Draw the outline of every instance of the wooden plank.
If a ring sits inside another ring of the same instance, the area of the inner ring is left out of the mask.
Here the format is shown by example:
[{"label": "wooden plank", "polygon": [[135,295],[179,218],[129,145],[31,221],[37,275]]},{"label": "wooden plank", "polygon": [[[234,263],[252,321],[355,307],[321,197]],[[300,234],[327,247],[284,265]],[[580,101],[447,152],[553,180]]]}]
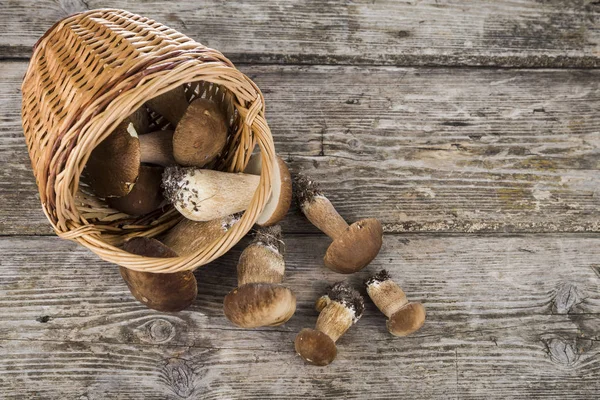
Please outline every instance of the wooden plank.
[{"label": "wooden plank", "polygon": [[[205,1],[200,5],[194,1],[180,1],[167,8],[163,1],[127,1],[128,10],[160,21],[209,46],[219,49],[235,62],[271,63],[412,65],[455,65],[527,67],[570,67],[587,68],[600,66],[600,7],[596,1],[476,0],[415,0],[405,1],[387,0],[331,1],[327,2],[294,0],[271,2],[256,0],[241,2]],[[115,0],[103,1],[43,1],[21,0],[1,3],[0,9],[4,22],[0,28],[0,55],[9,58],[29,57],[32,44],[58,20],[70,14],[96,8],[123,7],[123,3]]]},{"label": "wooden plank", "polygon": [[[600,235],[444,236],[410,234],[386,236],[380,256],[365,270],[348,278],[323,269],[321,258],[329,242],[321,235],[287,235],[286,282],[298,296],[298,312],[283,327],[243,330],[232,327],[221,314],[222,297],[235,286],[234,267],[243,245],[239,245],[218,261],[196,272],[201,291],[192,309],[179,313],[160,313],[146,309],[131,298],[116,269],[75,244],[50,237],[6,237],[0,239],[0,372],[0,391],[5,397],[81,398],[236,398],[398,398],[398,392],[416,399],[445,398],[594,398],[600,395],[600,294],[597,289],[600,282]],[[394,338],[387,333],[384,318],[367,299],[365,316],[340,339],[338,358],[327,369],[307,366],[294,354],[292,340],[301,328],[314,325],[317,314],[311,305],[327,284],[346,278],[358,288],[366,275],[386,267],[413,300],[425,303],[429,316],[422,330],[409,338]]]},{"label": "wooden plank", "polygon": [[[267,115],[278,150],[295,171],[302,170],[319,179],[341,214],[350,221],[369,216],[381,218],[387,232],[423,231],[472,232],[559,232],[600,230],[600,121],[597,111],[600,107],[600,71],[431,69],[269,66],[246,66],[243,70],[263,88],[267,101]],[[21,130],[19,85],[26,66],[23,62],[2,62],[0,66],[0,104],[4,113],[0,123],[0,161],[5,166],[0,173],[0,234],[51,234],[50,228],[41,211]],[[316,232],[294,208],[283,226],[287,231]]]}]

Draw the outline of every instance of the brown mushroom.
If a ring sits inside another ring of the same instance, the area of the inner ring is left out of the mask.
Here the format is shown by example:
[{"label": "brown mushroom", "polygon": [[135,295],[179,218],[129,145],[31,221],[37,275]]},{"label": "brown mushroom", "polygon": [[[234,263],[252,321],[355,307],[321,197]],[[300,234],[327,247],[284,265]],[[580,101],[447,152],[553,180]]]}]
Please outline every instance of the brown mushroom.
[{"label": "brown mushroom", "polygon": [[426,316],[426,311],[424,306],[420,303],[408,302],[404,292],[391,278],[386,270],[381,270],[365,282],[367,289],[367,293],[379,310],[388,317],[387,326],[390,333],[396,336],[406,336],[420,329],[424,323]]},{"label": "brown mushroom", "polygon": [[239,259],[237,268],[238,278],[238,287],[230,292],[224,299],[224,314],[231,322],[240,327],[250,328],[281,325],[291,318],[296,308],[296,297],[290,289],[281,285],[283,278],[285,267],[283,256],[283,243],[281,239],[281,228],[277,226],[262,228],[258,230],[253,242],[243,251]]},{"label": "brown mushroom", "polygon": [[[181,311],[193,303],[197,295],[197,283],[194,274],[190,271],[186,271],[171,273],[155,273],[136,271],[120,266],[120,271],[132,294],[136,299],[152,309],[169,312]],[[142,256],[162,258],[177,257],[177,254],[157,240],[143,237],[137,237],[126,241],[122,248],[128,252]]]},{"label": "brown mushroom", "polygon": [[147,115],[146,110],[141,108],[125,120],[103,141],[92,151],[86,165],[84,177],[98,197],[119,197],[124,196],[132,190],[139,176],[140,164],[145,161],[165,166],[172,163],[173,158],[166,156],[164,137],[168,137],[169,133],[154,133],[142,135],[147,126]]},{"label": "brown mushroom", "polygon": [[198,167],[203,167],[220,155],[227,141],[228,125],[223,113],[213,101],[202,98],[198,98],[191,102],[184,115],[177,125],[173,137],[173,151],[174,157],[178,164],[183,166]]},{"label": "brown mushroom", "polygon": [[295,177],[295,192],[299,207],[310,222],[322,231],[333,240],[326,253],[324,260],[326,266],[336,272],[346,274],[357,272],[370,263],[377,255],[382,245],[382,236],[383,232],[381,224],[378,220],[372,218],[360,220],[350,225],[340,216],[331,203],[322,193],[317,183],[304,175],[298,173]]},{"label": "brown mushroom", "polygon": [[[259,216],[256,223],[261,226],[270,226],[279,223],[285,216],[290,208],[292,196],[292,185],[290,173],[286,164],[281,157],[277,156],[272,178],[272,190],[271,195],[263,211]],[[248,174],[260,175],[262,170],[262,153],[255,153],[250,159],[244,172]]]},{"label": "brown mushroom", "polygon": [[316,307],[320,314],[317,320],[315,329],[305,328],[298,333],[295,340],[295,350],[304,360],[315,365],[322,366],[330,364],[335,358],[337,354],[337,349],[335,343],[349,328],[353,324],[359,320],[364,310],[364,300],[358,292],[343,282],[339,282],[327,288],[327,293],[317,301]]},{"label": "brown mushroom", "polygon": [[181,256],[186,256],[196,251],[200,248],[212,242],[228,231],[240,218],[240,214],[235,214],[212,220],[203,222],[193,221],[185,218],[167,232],[167,233],[161,241],[167,246]]},{"label": "brown mushroom", "polygon": [[135,216],[146,214],[160,207],[164,200],[161,190],[161,186],[163,167],[158,167],[146,165],[140,165],[139,176],[136,183],[131,191],[127,195],[120,197],[110,197],[106,199],[109,206],[127,214]]},{"label": "brown mushroom", "polygon": [[174,126],[176,126],[183,117],[189,105],[185,93],[184,86],[179,86],[175,88],[151,99],[146,102],[148,107],[162,116]]},{"label": "brown mushroom", "polygon": [[208,221],[246,210],[258,186],[260,177],[241,173],[230,173],[194,168],[185,168],[175,166],[166,168],[163,177],[163,186],[165,198],[172,203],[179,212],[187,218],[196,221]]}]

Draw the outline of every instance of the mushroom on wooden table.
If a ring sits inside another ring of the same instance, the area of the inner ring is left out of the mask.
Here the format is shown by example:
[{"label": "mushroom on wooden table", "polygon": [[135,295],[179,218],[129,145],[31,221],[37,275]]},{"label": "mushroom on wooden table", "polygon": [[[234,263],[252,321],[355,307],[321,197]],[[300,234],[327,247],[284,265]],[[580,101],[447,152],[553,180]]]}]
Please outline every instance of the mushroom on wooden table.
[{"label": "mushroom on wooden table", "polygon": [[320,189],[316,182],[303,174],[296,174],[294,182],[297,201],[300,208],[309,221],[333,240],[324,257],[324,264],[333,271],[344,274],[349,274],[359,271],[371,262],[377,255],[382,245],[382,238],[383,232],[381,224],[377,219],[371,218],[360,220],[350,225],[343,219]]},{"label": "mushroom on wooden table", "polygon": [[278,225],[271,227],[258,229],[252,243],[242,252],[237,265],[238,287],[230,292],[224,299],[224,314],[235,325],[246,328],[281,325],[291,318],[296,308],[296,297],[290,289],[281,284],[285,270],[285,264],[283,256],[283,242],[281,236],[281,229]]},{"label": "mushroom on wooden table", "polygon": [[305,328],[300,331],[296,337],[295,346],[296,352],[306,361],[314,365],[323,366],[330,364],[335,358],[337,354],[337,348],[335,342],[355,323],[361,318],[364,310],[364,300],[358,292],[343,282],[339,282],[327,288],[327,293],[316,301],[316,309],[320,312],[315,329]]},{"label": "mushroom on wooden table", "polygon": [[369,278],[365,283],[368,295],[381,312],[388,317],[387,326],[390,333],[396,336],[406,336],[416,331],[421,328],[425,321],[426,313],[425,307],[420,303],[409,302],[404,292],[399,285],[394,282],[386,270],[382,270]]}]

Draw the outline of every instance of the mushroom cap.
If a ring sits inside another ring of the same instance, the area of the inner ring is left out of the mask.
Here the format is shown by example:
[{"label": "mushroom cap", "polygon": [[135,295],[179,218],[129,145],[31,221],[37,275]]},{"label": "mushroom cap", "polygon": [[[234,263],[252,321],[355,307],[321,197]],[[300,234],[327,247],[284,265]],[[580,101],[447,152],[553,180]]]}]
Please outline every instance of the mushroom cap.
[{"label": "mushroom cap", "polygon": [[252,328],[264,326],[276,326],[284,323],[291,318],[295,311],[296,307],[296,298],[294,294],[290,289],[278,284],[256,283],[250,283],[241,286],[233,290],[227,294],[224,300],[224,311],[225,315],[231,322],[240,327],[247,328]]},{"label": "mushroom cap", "polygon": [[349,226],[347,230],[330,245],[324,258],[324,262],[326,266],[336,272],[344,274],[350,274],[359,271],[371,262],[377,255],[382,245],[382,238],[383,232],[381,223],[376,219],[371,218],[358,221]]},{"label": "mushroom cap", "polygon": [[183,166],[189,166],[202,167],[214,160],[222,151],[227,141],[228,125],[224,115],[215,102],[202,98],[198,98],[191,102],[184,115],[177,125],[173,137],[173,154],[177,163]]},{"label": "mushroom cap", "polygon": [[140,142],[137,135],[144,131],[147,121],[146,109],[140,108],[118,125],[114,131],[92,151],[85,168],[85,174],[86,180],[96,195],[103,198],[124,196],[131,191],[138,178],[141,156]]},{"label": "mushroom cap", "polygon": [[[260,226],[272,226],[283,220],[290,207],[292,198],[292,182],[291,175],[287,166],[281,157],[276,156],[276,161],[272,179],[272,191],[271,196],[266,205],[263,211],[259,216],[256,223]],[[244,172],[249,174],[258,175],[262,172],[262,153],[255,153],[250,159]]]},{"label": "mushroom cap", "polygon": [[[136,299],[150,308],[166,312],[174,312],[183,310],[193,303],[197,295],[197,281],[192,271],[186,271],[171,273],[155,273],[136,271],[120,266],[120,271],[132,294]],[[123,249],[133,254],[149,257],[165,258],[178,257],[176,253],[156,239],[141,237],[136,237],[125,242]]]},{"label": "mushroom cap", "polygon": [[109,206],[127,214],[135,216],[147,214],[159,208],[164,199],[162,195],[161,185],[162,179],[163,168],[151,166],[141,165],[140,167],[138,180],[133,188],[127,195],[120,197],[110,197],[106,199]]},{"label": "mushroom cap", "polygon": [[426,311],[424,306],[420,303],[408,303],[403,307],[391,316],[387,322],[387,326],[390,333],[396,336],[406,336],[420,329],[424,323],[426,316]]},{"label": "mushroom cap", "polygon": [[305,361],[318,366],[325,366],[331,363],[336,358],[337,350],[335,343],[329,336],[322,332],[308,328],[303,328],[298,334],[295,339],[295,350]]}]

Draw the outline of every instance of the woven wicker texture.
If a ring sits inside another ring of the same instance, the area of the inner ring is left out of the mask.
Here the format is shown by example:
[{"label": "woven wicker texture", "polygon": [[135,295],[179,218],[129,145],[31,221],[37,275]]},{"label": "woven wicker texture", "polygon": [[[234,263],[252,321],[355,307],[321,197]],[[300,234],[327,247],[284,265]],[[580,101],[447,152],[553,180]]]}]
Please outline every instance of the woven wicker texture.
[{"label": "woven wicker texture", "polygon": [[[22,114],[24,132],[44,211],[59,237],[76,241],[106,260],[134,270],[157,272],[170,272],[193,269],[213,260],[226,252],[246,234],[263,210],[271,190],[271,175],[275,153],[270,131],[264,116],[264,100],[259,88],[218,51],[205,47],[182,34],[150,19],[119,10],[101,9],[74,15],[55,24],[37,43],[22,86],[23,97]],[[189,256],[165,259],[139,257],[123,251],[116,247],[129,237],[140,236],[153,237],[167,230],[181,219],[171,206],[136,219],[109,208],[102,199],[96,198],[79,179],[92,150],[114,130],[119,123],[148,100],[182,84],[186,85],[188,100],[198,96],[218,98],[229,111],[231,123],[226,151],[216,168],[236,173],[243,170],[255,146],[259,145],[263,161],[260,183],[249,207],[239,222],[219,239]]]}]

